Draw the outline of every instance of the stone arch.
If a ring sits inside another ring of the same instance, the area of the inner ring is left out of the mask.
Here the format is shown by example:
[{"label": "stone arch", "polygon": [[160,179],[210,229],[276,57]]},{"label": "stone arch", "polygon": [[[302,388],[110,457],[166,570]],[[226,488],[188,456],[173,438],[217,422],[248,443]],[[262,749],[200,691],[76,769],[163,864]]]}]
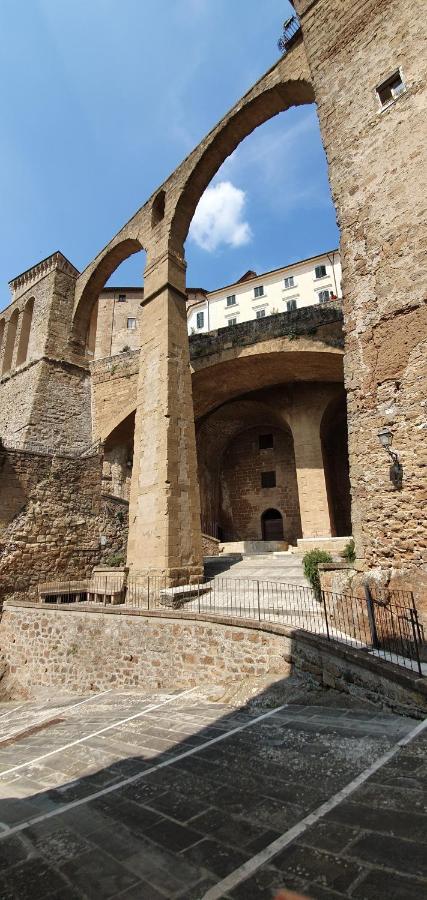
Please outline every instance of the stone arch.
[{"label": "stone arch", "polygon": [[262,541],[280,541],[284,539],[283,520],[282,512],[275,508],[268,508],[261,514],[261,525]]},{"label": "stone arch", "polygon": [[2,374],[6,374],[11,370],[12,366],[15,343],[19,317],[19,309],[15,309],[9,320],[7,328],[6,341],[3,361]]},{"label": "stone arch", "polygon": [[110,246],[103,251],[80,277],[77,284],[75,306],[73,316],[71,340],[81,348],[85,347],[87,336],[89,332],[92,312],[101,291],[107,281],[118,267],[122,263],[132,255],[145,249],[137,238],[125,238]]},{"label": "stone arch", "polygon": [[4,318],[3,318],[1,319],[0,320],[0,355],[2,350],[3,345],[3,341],[6,323]]},{"label": "stone arch", "polygon": [[103,462],[102,487],[104,492],[124,500],[129,500],[130,485],[133,461],[135,417],[134,411],[120,421],[110,432],[103,442],[104,457]]},{"label": "stone arch", "polygon": [[249,134],[261,125],[278,114],[293,106],[313,103],[315,99],[312,85],[305,79],[285,80],[272,87],[262,90],[255,96],[240,105],[233,114],[225,119],[222,127],[216,130],[214,135],[192,169],[184,185],[177,203],[171,225],[171,239],[173,247],[180,251],[184,243],[199,200],[212,179],[225,160]]},{"label": "stone arch", "polygon": [[27,301],[23,310],[20,334],[17,353],[16,364],[18,366],[23,364],[27,359],[34,305],[34,297],[30,297]]},{"label": "stone arch", "polygon": [[320,434],[331,530],[331,535],[340,537],[352,535],[351,513],[351,502],[348,451],[346,396],[344,390],[329,402],[323,414],[320,425]]}]

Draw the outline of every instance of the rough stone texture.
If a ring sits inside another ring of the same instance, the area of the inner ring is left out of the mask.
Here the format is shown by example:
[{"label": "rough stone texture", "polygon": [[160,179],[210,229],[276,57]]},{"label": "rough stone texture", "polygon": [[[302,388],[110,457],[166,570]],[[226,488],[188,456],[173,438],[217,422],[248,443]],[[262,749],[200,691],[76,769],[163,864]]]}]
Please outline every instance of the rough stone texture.
[{"label": "rough stone texture", "polygon": [[[6,498],[5,509],[9,520],[0,537],[0,598],[36,596],[37,586],[40,582],[51,580],[64,580],[89,576],[94,565],[111,554],[124,553],[127,534],[127,503],[101,496],[101,472],[102,460],[100,456],[78,459],[16,451],[2,454],[3,464],[0,474],[0,489],[2,496]],[[101,534],[107,538],[105,548],[100,546]]]},{"label": "rough stone texture", "polygon": [[193,615],[120,611],[115,607],[79,611],[78,607],[56,608],[8,602],[4,608],[0,631],[2,651],[10,675],[23,690],[34,684],[67,688],[74,691],[103,690],[112,686],[177,689],[204,684],[227,684],[242,679],[268,676],[285,677],[289,675],[292,662],[298,672],[316,683],[381,704],[397,711],[417,714],[427,707],[427,694],[424,682],[411,674],[395,670],[374,659],[362,663],[355,652],[279,625],[266,624],[259,626],[252,622]]},{"label": "rough stone texture", "polygon": [[220,550],[219,552],[220,542],[215,537],[202,533],[202,551],[203,557],[214,556],[219,556]]},{"label": "rough stone texture", "polygon": [[[224,454],[221,475],[221,524],[226,540],[259,540],[263,539],[261,519],[263,513],[270,508],[276,509],[281,513],[283,521],[283,540],[294,545],[301,532],[298,496],[292,435],[289,431],[280,431],[275,428],[267,429],[273,436],[274,448],[259,451],[259,435],[264,429],[248,429],[240,434],[229,443]],[[276,486],[268,488],[261,485],[261,474],[267,471],[274,471],[276,476]]]},{"label": "rough stone texture", "polygon": [[[2,373],[0,381],[0,434],[4,442],[12,446],[25,447],[36,445],[46,448],[61,447],[78,452],[89,446],[91,441],[90,406],[90,382],[87,364],[75,365],[67,361],[67,344],[71,319],[77,270],[58,252],[11,283],[14,294],[13,302],[2,315],[6,323],[6,339],[0,347],[0,369]],[[18,321],[9,370],[4,372],[8,323],[16,315]],[[25,354],[21,338],[21,328],[28,328],[28,346]],[[30,301],[33,308],[31,321],[25,316]]]},{"label": "rough stone texture", "polygon": [[[426,545],[425,514],[426,344],[426,270],[422,263],[426,244],[426,198],[419,186],[427,180],[424,154],[426,58],[421,49],[425,42],[427,23],[422,0],[368,0],[361,5],[348,0],[320,0],[313,4],[298,0],[294,4],[302,16],[303,38],[315,90],[323,141],[328,159],[332,192],[341,231],[345,331],[345,384],[347,392],[354,535],[363,567],[416,580],[422,576]],[[395,490],[390,480],[388,459],[378,442],[377,431],[384,426],[390,427],[403,465],[403,489]],[[401,66],[406,92],[381,112],[375,88]]]}]

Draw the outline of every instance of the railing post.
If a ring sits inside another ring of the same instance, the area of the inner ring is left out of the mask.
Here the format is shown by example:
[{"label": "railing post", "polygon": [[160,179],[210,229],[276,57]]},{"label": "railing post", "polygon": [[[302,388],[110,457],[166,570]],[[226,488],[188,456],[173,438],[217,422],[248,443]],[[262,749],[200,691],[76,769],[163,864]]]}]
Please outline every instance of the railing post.
[{"label": "railing post", "polygon": [[147,609],[150,610],[150,576],[147,576]]},{"label": "railing post", "polygon": [[416,610],[410,608],[409,612],[412,629],[416,660],[419,674],[422,676],[422,669],[419,651],[418,632],[417,624],[418,626]]},{"label": "railing post", "polygon": [[259,581],[258,579],[256,583],[257,585],[257,599],[258,613],[258,617],[259,621],[261,621],[260,602],[260,594]]},{"label": "railing post", "polygon": [[327,638],[329,640],[331,639],[330,635],[328,617],[326,600],[325,591],[321,589],[321,598],[322,600],[325,617],[325,624],[326,628]]},{"label": "railing post", "polygon": [[364,584],[364,589],[367,606],[367,611],[372,647],[375,649],[379,647],[379,642],[375,619],[374,601],[373,600],[370,589],[368,584]]},{"label": "railing post", "polygon": [[201,609],[200,604],[200,580],[199,578],[197,583],[198,585],[198,613],[200,614]]}]

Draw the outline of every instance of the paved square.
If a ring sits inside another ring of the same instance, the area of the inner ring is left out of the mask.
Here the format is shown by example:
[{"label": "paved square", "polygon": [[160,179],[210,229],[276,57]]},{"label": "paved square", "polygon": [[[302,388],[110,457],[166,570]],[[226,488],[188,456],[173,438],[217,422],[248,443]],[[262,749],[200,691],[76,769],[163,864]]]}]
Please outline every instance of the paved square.
[{"label": "paved square", "polygon": [[208,700],[209,692],[195,691],[150,694],[110,691],[83,697],[57,696],[54,701],[0,704],[0,896],[3,900],[97,898],[212,900],[216,898],[272,898],[277,887],[295,888],[315,900],[338,898],[415,900],[427,895],[426,829],[427,733],[416,721],[374,711],[290,703],[281,707],[250,704],[238,708]]}]

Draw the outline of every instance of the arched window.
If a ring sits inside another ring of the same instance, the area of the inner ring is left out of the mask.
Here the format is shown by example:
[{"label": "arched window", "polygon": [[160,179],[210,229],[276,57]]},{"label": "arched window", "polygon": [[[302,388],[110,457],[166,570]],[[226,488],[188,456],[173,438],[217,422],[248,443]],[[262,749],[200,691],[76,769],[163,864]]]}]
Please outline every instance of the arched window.
[{"label": "arched window", "polygon": [[21,328],[17,354],[16,365],[18,366],[23,364],[27,360],[29,342],[34,304],[34,298],[30,298],[27,302],[23,311]]},{"label": "arched window", "polygon": [[2,349],[3,344],[3,340],[5,328],[5,319],[1,319],[0,322],[0,354]]},{"label": "arched window", "polygon": [[276,509],[271,508],[264,511],[261,517],[262,540],[267,541],[280,541],[284,539],[283,522],[283,518],[280,512]]},{"label": "arched window", "polygon": [[6,341],[3,361],[2,374],[5,374],[10,371],[12,364],[15,341],[19,316],[19,311],[17,308],[12,314],[7,327]]}]

